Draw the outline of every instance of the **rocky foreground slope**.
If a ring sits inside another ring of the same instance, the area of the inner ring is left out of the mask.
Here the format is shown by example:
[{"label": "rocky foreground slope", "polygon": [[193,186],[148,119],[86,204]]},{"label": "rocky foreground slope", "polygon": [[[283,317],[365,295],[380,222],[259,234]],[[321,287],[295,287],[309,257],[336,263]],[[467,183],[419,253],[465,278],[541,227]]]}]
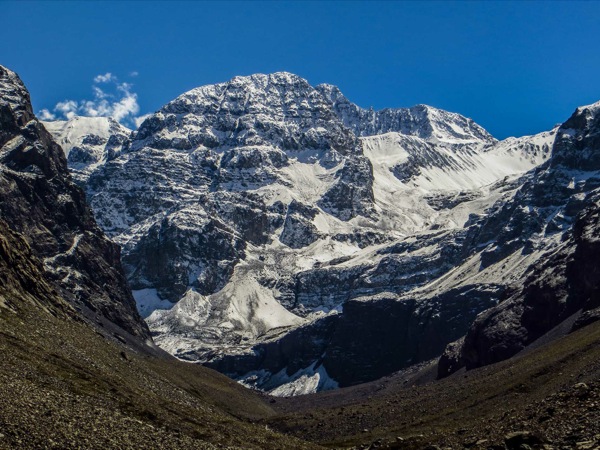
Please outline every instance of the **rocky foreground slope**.
[{"label": "rocky foreground slope", "polygon": [[569,449],[596,449],[600,444],[600,410],[596,407],[600,397],[600,322],[594,324],[500,363],[455,374],[443,380],[433,382],[436,369],[434,363],[400,372],[377,381],[342,389],[310,395],[279,399],[274,404],[280,415],[269,421],[270,427],[334,448],[431,449],[521,450],[527,448],[544,450]]},{"label": "rocky foreground slope", "polygon": [[0,220],[0,412],[0,449],[78,448],[93,449],[118,448],[195,449],[230,448],[313,448],[317,446],[270,431],[251,422],[274,415],[267,402],[222,375],[199,366],[179,362],[173,358],[152,356],[147,352],[139,353],[144,341],[126,345],[104,333],[106,327],[94,327],[60,294],[54,289],[52,280],[46,277],[43,262],[35,255],[22,234],[16,233]]}]

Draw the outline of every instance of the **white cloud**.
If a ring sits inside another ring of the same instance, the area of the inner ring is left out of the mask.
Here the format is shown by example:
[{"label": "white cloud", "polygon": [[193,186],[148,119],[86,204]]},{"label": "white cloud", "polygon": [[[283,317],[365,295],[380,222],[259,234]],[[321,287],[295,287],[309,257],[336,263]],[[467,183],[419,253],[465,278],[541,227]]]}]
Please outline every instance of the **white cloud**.
[{"label": "white cloud", "polygon": [[132,84],[125,82],[121,83],[118,83],[116,86],[118,90],[122,92],[127,93],[130,91],[133,86]]},{"label": "white cloud", "polygon": [[112,73],[108,72],[107,73],[103,75],[101,74],[97,75],[94,79],[95,84],[96,83],[107,83],[111,81],[116,81],[116,77],[113,76]]},{"label": "white cloud", "polygon": [[78,105],[76,101],[72,100],[67,100],[57,103],[54,109],[54,111],[59,113],[68,119],[70,119],[75,116],[78,110]]},{"label": "white cloud", "polygon": [[107,96],[107,95],[102,89],[97,86],[93,85],[92,88],[94,93],[94,97],[96,98],[100,98],[100,99],[108,97]]},{"label": "white cloud", "polygon": [[130,72],[129,76],[132,77],[137,77],[139,74],[139,72],[135,71],[131,71],[133,72]]},{"label": "white cloud", "polygon": [[46,121],[52,121],[56,119],[56,115],[51,113],[48,109],[43,109],[39,111],[38,115],[41,120]]},{"label": "white cloud", "polygon": [[[65,100],[56,104],[52,111],[43,108],[38,114],[42,120],[71,119],[77,115],[93,117],[112,117],[116,120],[129,126],[137,126],[148,116],[137,117],[140,111],[137,94],[132,91],[133,87],[132,83],[120,82],[116,76],[109,72],[95,76],[92,84],[93,100]],[[103,88],[97,85],[103,83]]]},{"label": "white cloud", "polygon": [[131,116],[135,121],[134,117],[139,113],[139,106],[137,102],[137,95],[134,93],[126,92],[126,94],[123,98],[113,105],[113,115],[115,119],[119,122],[124,119]]}]

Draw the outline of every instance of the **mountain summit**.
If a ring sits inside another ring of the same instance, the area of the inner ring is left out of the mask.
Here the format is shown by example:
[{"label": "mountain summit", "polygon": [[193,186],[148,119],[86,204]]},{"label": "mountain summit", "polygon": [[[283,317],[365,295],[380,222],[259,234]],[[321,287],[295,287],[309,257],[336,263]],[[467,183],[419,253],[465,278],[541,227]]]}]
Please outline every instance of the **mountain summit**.
[{"label": "mountain summit", "polygon": [[[247,382],[283,395],[363,382],[441,353],[447,344],[463,335],[478,313],[498,303],[506,275],[483,276],[472,265],[479,255],[490,254],[492,245],[474,237],[489,210],[512,199],[518,191],[526,173],[549,159],[556,131],[499,142],[469,118],[423,105],[401,109],[365,110],[351,103],[334,85],[313,86],[297,75],[281,72],[234,78],[228,82],[196,88],[179,96],[149,117],[132,133],[112,127],[93,128],[81,119],[66,126],[49,124],[58,139],[65,141],[66,133],[94,161],[82,169],[74,159],[69,164],[84,184],[98,224],[123,248],[122,260],[139,309],[161,347],[182,359],[202,362]],[[390,338],[382,341],[373,327],[389,330]],[[408,333],[393,333],[400,322]],[[368,335],[380,342],[379,353]]]}]

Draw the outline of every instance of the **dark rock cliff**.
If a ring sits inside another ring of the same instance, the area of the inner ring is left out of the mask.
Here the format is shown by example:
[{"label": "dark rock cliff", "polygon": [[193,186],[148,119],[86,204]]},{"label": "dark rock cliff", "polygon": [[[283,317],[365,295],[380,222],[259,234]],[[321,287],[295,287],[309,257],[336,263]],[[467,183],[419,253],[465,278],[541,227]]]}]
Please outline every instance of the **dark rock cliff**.
[{"label": "dark rock cliff", "polygon": [[107,239],[94,220],[92,213],[86,203],[84,192],[71,181],[63,151],[33,114],[28,93],[18,76],[0,65],[0,217],[10,229],[24,236],[33,254],[43,262],[44,273],[53,286],[70,304],[83,311],[90,320],[98,321],[101,316],[133,335],[143,339],[150,339],[148,328],[138,314],[123,272],[121,268],[119,247]]},{"label": "dark rock cliff", "polygon": [[[488,308],[497,303],[501,290],[498,286],[467,286],[446,293],[431,299],[400,298],[393,294],[381,294],[377,296],[354,299],[345,303],[343,313],[325,317],[267,342],[254,346],[251,352],[241,355],[215,355],[206,365],[234,377],[239,377],[249,372],[265,370],[274,374],[284,369],[288,377],[312,364],[323,365],[329,375],[343,387],[374,380],[417,363],[429,360],[440,354],[449,342],[461,336],[472,322],[477,312]],[[259,386],[264,389],[269,386]]]}]

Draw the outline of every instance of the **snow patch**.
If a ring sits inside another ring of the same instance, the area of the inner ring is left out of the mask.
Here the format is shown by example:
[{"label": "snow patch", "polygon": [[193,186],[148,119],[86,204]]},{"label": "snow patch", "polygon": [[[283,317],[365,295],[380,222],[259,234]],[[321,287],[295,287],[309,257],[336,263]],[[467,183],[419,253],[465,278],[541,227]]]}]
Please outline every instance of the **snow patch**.
[{"label": "snow patch", "polygon": [[156,310],[169,310],[174,306],[170,301],[161,299],[156,289],[149,289],[133,290],[132,292],[139,314],[145,319],[149,316]]},{"label": "snow patch", "polygon": [[316,361],[309,366],[296,372],[291,375],[287,375],[287,369],[283,369],[275,374],[269,372],[264,370],[251,372],[237,379],[239,383],[247,387],[264,391],[273,396],[282,397],[287,397],[310,394],[322,391],[338,389],[338,382],[329,376],[324,366]]}]

